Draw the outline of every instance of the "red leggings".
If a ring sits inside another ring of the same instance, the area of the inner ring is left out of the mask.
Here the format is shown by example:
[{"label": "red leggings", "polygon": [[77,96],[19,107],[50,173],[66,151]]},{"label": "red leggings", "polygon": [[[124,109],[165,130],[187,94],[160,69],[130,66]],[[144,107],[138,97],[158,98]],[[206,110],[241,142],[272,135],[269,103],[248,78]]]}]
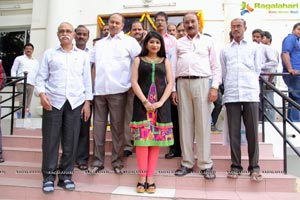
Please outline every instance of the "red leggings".
[{"label": "red leggings", "polygon": [[143,177],[153,177],[155,172],[155,169],[157,164],[160,148],[159,146],[136,146],[136,154],[138,165],[139,170],[140,172],[140,176]]}]

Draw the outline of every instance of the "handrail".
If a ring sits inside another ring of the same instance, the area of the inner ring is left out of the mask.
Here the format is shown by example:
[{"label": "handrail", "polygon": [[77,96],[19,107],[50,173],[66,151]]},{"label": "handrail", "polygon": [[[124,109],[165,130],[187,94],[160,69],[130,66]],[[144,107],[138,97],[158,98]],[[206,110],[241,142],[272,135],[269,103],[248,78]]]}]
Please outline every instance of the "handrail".
[{"label": "handrail", "polygon": [[[287,109],[289,109],[287,105],[287,103],[296,109],[300,111],[300,105],[298,104],[278,89],[271,83],[264,78],[263,76],[273,75],[276,76],[290,76],[290,74],[288,73],[269,73],[267,74],[261,74],[260,78],[261,86],[261,94],[265,94],[265,87],[263,86],[268,86],[270,90],[274,92],[279,96],[282,98],[282,114],[281,112],[278,108],[269,101],[265,95],[261,95],[261,103],[262,107],[260,112],[262,112],[262,127],[263,143],[265,140],[265,118],[270,123],[283,139],[283,154],[284,158],[283,169],[284,173],[287,173],[287,145],[289,145],[292,150],[300,157],[300,151],[298,151],[294,145],[288,140],[287,139],[287,123],[296,130],[297,133],[300,134],[300,129],[291,122],[287,117]],[[282,125],[283,127],[282,132],[269,117],[265,112],[265,103],[266,103],[272,107],[282,118]],[[291,136],[296,138],[296,135]]]},{"label": "handrail", "polygon": [[[1,115],[1,120],[9,116],[11,116],[10,129],[10,135],[13,135],[14,115],[15,112],[21,110],[21,117],[24,118],[25,116],[25,106],[26,96],[27,76],[28,72],[24,72],[24,76],[22,77],[7,77],[7,81],[8,80],[6,84],[4,84],[4,87],[7,87],[12,86],[12,90],[13,91],[9,92],[0,91],[0,94],[12,94],[11,96],[7,98],[0,101],[0,105],[8,101],[11,101],[11,106],[1,106],[1,108],[7,108],[12,110],[6,114],[2,116]],[[24,80],[23,88],[23,92],[16,92],[16,83],[20,82],[20,81]],[[22,105],[16,106],[15,105],[15,99],[17,96],[22,95],[23,93]]]}]

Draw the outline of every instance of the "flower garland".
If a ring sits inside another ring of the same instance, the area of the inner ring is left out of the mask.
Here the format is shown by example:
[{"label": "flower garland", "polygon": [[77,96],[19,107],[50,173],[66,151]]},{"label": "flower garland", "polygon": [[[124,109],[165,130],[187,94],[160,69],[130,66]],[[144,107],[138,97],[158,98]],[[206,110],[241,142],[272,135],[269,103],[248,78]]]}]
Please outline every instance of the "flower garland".
[{"label": "flower garland", "polygon": [[[154,23],[149,13],[147,12],[145,12],[145,14],[144,12],[139,20],[139,22],[143,23],[142,22],[146,19],[145,18],[147,19],[154,30],[157,30],[157,28]],[[204,32],[203,31],[204,23],[204,19],[203,12],[201,9],[198,13],[197,11],[198,22],[199,20],[200,33]],[[100,15],[97,20],[98,24],[100,29],[102,30],[105,24]],[[130,30],[128,33],[125,34],[129,35],[130,34]]]},{"label": "flower garland", "polygon": [[98,24],[100,29],[102,30],[105,24],[101,17],[99,16],[97,20]]},{"label": "flower garland", "polygon": [[203,33],[204,23],[204,19],[203,12],[201,9],[197,14],[199,23],[200,31],[200,33]]}]

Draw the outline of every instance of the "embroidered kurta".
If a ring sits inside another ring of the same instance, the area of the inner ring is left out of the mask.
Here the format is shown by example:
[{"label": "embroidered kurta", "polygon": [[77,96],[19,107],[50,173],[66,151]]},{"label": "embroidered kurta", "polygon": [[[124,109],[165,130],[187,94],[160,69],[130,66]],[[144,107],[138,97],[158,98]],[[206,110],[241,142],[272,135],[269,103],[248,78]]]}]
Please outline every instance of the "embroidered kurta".
[{"label": "embroidered kurta", "polygon": [[[173,145],[174,142],[172,130],[173,126],[171,120],[171,110],[170,99],[166,100],[162,107],[158,108],[155,112],[148,113],[139,98],[135,96],[134,101],[133,111],[133,115],[132,120],[130,124],[134,138],[134,146],[168,146]],[[140,86],[142,91],[147,98],[149,102],[153,103],[159,101],[163,94],[167,84],[166,77],[165,62],[163,61],[159,63],[151,63],[144,61],[142,57],[141,59],[138,71],[138,83]]]}]

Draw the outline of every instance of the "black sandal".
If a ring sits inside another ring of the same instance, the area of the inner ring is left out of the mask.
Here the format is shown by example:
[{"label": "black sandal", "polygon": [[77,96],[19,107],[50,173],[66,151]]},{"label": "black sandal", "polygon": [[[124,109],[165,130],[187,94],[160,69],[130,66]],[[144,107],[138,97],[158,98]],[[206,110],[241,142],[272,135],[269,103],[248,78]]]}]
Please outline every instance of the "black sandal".
[{"label": "black sandal", "polygon": [[147,184],[146,188],[147,187],[146,191],[147,193],[151,193],[151,194],[156,192],[156,187],[155,183],[149,184],[148,182]]},{"label": "black sandal", "polygon": [[136,189],[136,192],[139,193],[144,193],[146,189],[146,183],[142,184],[143,183],[138,182]]},{"label": "black sandal", "polygon": [[56,184],[60,187],[61,187],[66,190],[71,191],[75,190],[75,185],[73,181],[69,180],[59,180],[58,184]]},{"label": "black sandal", "polygon": [[43,183],[43,188],[42,188],[44,193],[47,194],[52,193],[54,190],[54,182],[52,181],[48,181]]}]

